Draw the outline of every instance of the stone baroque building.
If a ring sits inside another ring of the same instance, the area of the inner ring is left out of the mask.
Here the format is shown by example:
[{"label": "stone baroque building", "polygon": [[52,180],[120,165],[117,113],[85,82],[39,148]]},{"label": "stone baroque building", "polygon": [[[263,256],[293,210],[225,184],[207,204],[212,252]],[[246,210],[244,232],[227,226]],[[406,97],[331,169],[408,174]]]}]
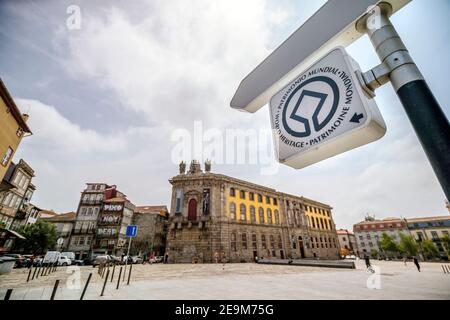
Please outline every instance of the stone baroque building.
[{"label": "stone baroque building", "polygon": [[336,231],[338,232],[337,233],[341,250],[348,251],[348,254],[353,255],[359,256],[360,254],[357,243],[354,233],[346,229],[340,229]]},{"label": "stone baroque building", "polygon": [[185,174],[185,163],[180,163],[180,174],[169,180],[173,186],[166,253],[170,263],[189,262],[213,262],[217,261],[244,262],[254,261],[255,257],[262,258],[306,258],[337,259],[339,250],[337,237],[330,206],[313,200],[280,192],[273,189],[223,175],[209,172],[211,165],[207,162],[203,173],[199,163],[194,160]]}]

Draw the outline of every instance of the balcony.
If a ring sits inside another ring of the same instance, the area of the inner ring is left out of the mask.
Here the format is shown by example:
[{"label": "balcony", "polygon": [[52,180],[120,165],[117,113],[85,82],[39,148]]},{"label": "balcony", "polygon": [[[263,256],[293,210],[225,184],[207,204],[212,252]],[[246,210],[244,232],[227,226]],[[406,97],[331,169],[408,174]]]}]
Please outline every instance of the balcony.
[{"label": "balcony", "polygon": [[87,230],[89,229],[73,229],[72,234],[80,235],[85,234],[93,234],[95,233],[95,229]]},{"label": "balcony", "polygon": [[82,199],[81,202],[81,204],[86,205],[100,205],[104,202],[103,201],[102,199],[98,200],[99,199],[93,200],[88,200]]}]

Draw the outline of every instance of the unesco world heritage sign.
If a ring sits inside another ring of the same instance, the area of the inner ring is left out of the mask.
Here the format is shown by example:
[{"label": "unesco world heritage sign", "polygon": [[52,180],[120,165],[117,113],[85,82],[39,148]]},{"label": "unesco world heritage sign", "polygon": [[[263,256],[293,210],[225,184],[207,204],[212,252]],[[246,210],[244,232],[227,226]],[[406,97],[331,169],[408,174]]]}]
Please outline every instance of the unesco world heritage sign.
[{"label": "unesco world heritage sign", "polygon": [[386,131],[386,126],[374,100],[366,95],[361,87],[355,72],[359,67],[355,61],[346,53],[344,48],[337,47],[320,59],[272,97],[270,101],[270,109],[272,128],[274,132],[275,146],[280,162],[295,168],[302,168],[314,163],[346,151],[374,141],[382,137]]}]

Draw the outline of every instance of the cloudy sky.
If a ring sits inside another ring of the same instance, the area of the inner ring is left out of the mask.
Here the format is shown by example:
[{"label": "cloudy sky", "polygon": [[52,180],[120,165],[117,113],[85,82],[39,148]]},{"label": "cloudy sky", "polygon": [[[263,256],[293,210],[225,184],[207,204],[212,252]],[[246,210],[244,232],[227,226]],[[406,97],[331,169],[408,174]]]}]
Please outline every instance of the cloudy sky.
[{"label": "cloudy sky", "polygon": [[[241,79],[318,9],[325,1],[226,0],[70,1],[4,1],[0,1],[0,75],[23,112],[30,113],[29,123],[34,135],[23,140],[14,160],[23,158],[36,170],[34,203],[40,207],[62,212],[75,210],[85,182],[104,182],[117,185],[136,204],[169,204],[171,189],[168,179],[178,173],[178,168],[173,159],[173,151],[177,143],[173,138],[174,132],[193,132],[196,122],[205,130],[214,130],[219,136],[229,129],[268,129],[270,125],[267,105],[255,114],[240,113],[230,108],[229,103]],[[376,101],[388,126],[387,136],[378,141],[301,170],[280,166],[276,174],[262,174],[265,165],[260,161],[254,164],[214,164],[212,172],[222,173],[321,201],[333,205],[336,226],[349,228],[369,213],[381,218],[389,216],[413,217],[449,214],[444,205],[445,197],[391,85],[378,89]],[[450,70],[450,2],[446,0],[414,0],[392,19],[446,114],[450,115],[450,96],[448,92],[448,74]],[[364,37],[347,48],[365,71],[380,63],[368,39]],[[67,8],[71,5],[79,6],[81,14],[80,29],[69,29]]]}]

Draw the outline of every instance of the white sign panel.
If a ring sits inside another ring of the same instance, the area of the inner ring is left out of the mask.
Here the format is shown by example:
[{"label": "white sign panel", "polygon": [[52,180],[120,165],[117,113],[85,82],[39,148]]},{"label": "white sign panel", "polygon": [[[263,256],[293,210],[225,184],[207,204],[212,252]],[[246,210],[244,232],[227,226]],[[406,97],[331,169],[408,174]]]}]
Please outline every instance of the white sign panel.
[{"label": "white sign panel", "polygon": [[272,127],[274,131],[275,146],[280,162],[295,168],[302,168],[327,158],[374,141],[382,137],[386,131],[386,126],[374,100],[366,96],[359,83],[355,73],[359,68],[356,62],[349,56],[342,47],[337,47],[327,54],[272,97],[270,101],[270,108]]}]

